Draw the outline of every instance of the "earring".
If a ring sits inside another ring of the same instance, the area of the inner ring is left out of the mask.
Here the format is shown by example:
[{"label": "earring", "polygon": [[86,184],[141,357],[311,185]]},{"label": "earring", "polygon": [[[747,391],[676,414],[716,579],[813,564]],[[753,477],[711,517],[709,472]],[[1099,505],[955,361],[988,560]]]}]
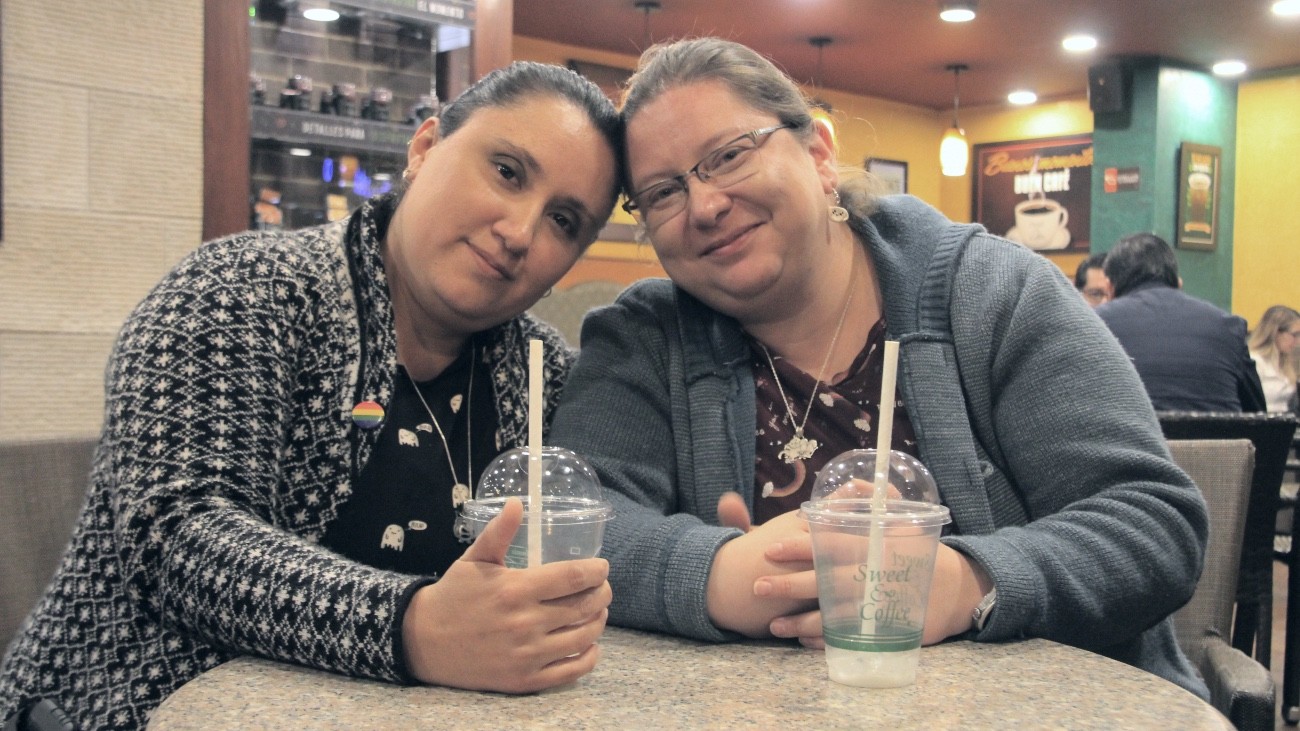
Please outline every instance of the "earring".
[{"label": "earring", "polygon": [[849,214],[847,210],[840,205],[840,195],[837,189],[833,191],[834,199],[834,203],[829,208],[829,216],[831,221],[838,222],[843,222],[848,220]]},{"label": "earring", "polygon": [[411,169],[408,167],[402,171],[401,175],[401,179],[403,183],[409,182],[411,175]]}]

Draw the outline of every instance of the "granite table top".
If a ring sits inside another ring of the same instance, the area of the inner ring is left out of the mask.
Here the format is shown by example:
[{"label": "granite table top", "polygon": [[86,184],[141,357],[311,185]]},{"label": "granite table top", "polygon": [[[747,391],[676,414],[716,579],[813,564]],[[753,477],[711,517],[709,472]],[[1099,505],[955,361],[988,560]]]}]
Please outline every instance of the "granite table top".
[{"label": "granite table top", "polygon": [[1079,649],[1040,639],[998,644],[956,641],[922,649],[916,684],[898,689],[859,689],[830,682],[822,652],[776,641],[715,644],[618,628],[608,628],[601,641],[602,659],[594,671],[577,682],[537,694],[516,696],[433,687],[407,687],[351,678],[254,657],[240,657],[207,672],[180,688],[153,713],[150,730],[419,728],[490,729],[732,729],[736,728],[901,729],[1231,729],[1229,722],[1212,707],[1176,685],[1128,665]]}]

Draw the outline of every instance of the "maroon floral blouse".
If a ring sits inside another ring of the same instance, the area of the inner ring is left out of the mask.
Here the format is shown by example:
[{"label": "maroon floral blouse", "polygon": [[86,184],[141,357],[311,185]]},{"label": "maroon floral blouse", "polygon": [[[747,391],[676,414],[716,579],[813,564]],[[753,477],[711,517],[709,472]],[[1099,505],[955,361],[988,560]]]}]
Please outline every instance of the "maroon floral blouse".
[{"label": "maroon floral blouse", "polygon": [[[808,460],[787,463],[778,455],[794,434],[796,424],[802,421],[816,383],[815,376],[806,373],[773,352],[772,361],[789,405],[788,412],[762,344],[751,338],[751,364],[755,378],[756,400],[756,456],[753,524],[757,525],[788,511],[795,510],[810,497],[817,471],[835,457],[852,449],[875,448],[886,328],[883,318],[872,327],[864,347],[847,371],[829,379],[816,388],[816,401],[804,426],[804,437],[818,441],[819,446]],[[891,448],[919,457],[915,437],[903,401],[896,396]]]}]

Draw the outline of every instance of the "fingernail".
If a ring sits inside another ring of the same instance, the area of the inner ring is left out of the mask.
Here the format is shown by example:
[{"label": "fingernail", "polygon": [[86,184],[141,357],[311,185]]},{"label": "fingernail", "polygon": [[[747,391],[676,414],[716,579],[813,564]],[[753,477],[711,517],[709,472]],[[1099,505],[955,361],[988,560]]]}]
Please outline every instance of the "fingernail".
[{"label": "fingernail", "polygon": [[790,631],[787,620],[773,620],[770,625],[769,629],[774,636],[781,637],[787,636]]},{"label": "fingernail", "polygon": [[773,590],[771,582],[767,580],[760,579],[755,582],[753,589],[753,593],[757,596],[767,596],[771,594]]}]

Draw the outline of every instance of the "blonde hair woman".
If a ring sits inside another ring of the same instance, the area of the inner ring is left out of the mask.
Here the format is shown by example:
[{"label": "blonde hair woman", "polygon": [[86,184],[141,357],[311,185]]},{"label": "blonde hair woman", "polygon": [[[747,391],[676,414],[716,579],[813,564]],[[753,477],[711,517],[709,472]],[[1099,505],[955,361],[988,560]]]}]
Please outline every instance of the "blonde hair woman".
[{"label": "blonde hair woman", "polygon": [[1248,336],[1247,343],[1250,354],[1255,363],[1264,391],[1269,412],[1288,411],[1296,394],[1298,374],[1294,350],[1300,341],[1300,312],[1283,305],[1275,305],[1266,310],[1255,329]]}]

